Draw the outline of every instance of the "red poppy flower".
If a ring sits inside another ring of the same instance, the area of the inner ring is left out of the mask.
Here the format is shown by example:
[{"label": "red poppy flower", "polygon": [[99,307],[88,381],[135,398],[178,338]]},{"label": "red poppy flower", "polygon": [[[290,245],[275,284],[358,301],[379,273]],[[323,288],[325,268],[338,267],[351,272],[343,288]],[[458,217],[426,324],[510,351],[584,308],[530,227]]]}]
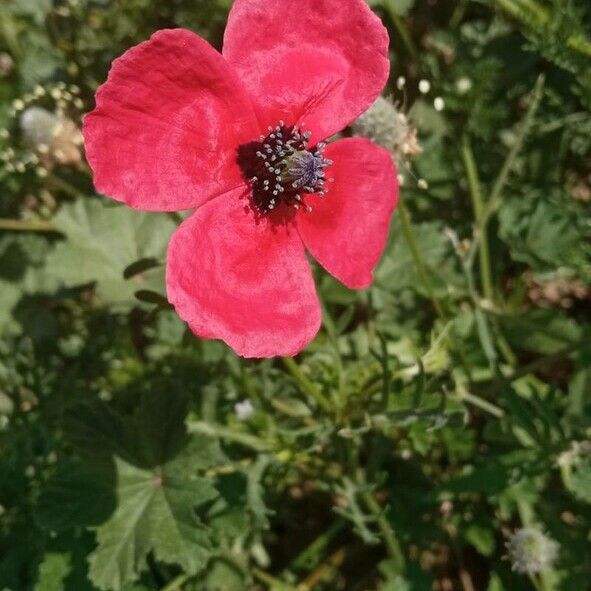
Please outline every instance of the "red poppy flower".
[{"label": "red poppy flower", "polygon": [[114,61],[106,83],[96,93],[96,107],[84,121],[85,147],[97,190],[136,209],[157,211],[197,209],[176,231],[168,248],[166,281],[169,301],[199,337],[222,339],[243,357],[295,355],[316,336],[322,317],[306,248],[326,270],[350,288],[366,288],[372,281],[372,272],[385,245],[389,223],[397,198],[396,174],[389,153],[367,140],[354,137],[323,143],[368,108],[384,87],[389,71],[387,31],[363,0],[235,0],[228,19],[222,55],[197,35],[184,29],[161,30]]}]

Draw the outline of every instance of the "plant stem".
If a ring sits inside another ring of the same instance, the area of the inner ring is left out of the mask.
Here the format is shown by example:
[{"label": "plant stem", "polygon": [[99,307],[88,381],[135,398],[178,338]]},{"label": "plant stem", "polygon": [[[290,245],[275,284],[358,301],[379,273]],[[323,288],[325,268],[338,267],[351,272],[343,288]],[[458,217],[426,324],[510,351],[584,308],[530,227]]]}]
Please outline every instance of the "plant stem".
[{"label": "plant stem", "polygon": [[498,418],[502,418],[504,416],[505,412],[499,407],[482,398],[468,392],[464,392],[459,394],[459,398],[463,401],[468,402],[478,407],[494,416]]},{"label": "plant stem", "polygon": [[529,578],[536,591],[544,591],[542,586],[541,585],[539,580],[533,574],[529,574]]},{"label": "plant stem", "polygon": [[231,429],[223,426],[199,421],[188,421],[187,426],[188,432],[199,433],[228,440],[245,446],[259,452],[268,451],[272,450],[266,442],[255,436],[237,431]]},{"label": "plant stem", "polygon": [[486,224],[491,216],[494,214],[501,204],[501,195],[510,174],[513,169],[518,155],[523,145],[524,141],[532,126],[533,121],[542,97],[545,79],[543,75],[539,75],[532,93],[532,99],[527,112],[522,122],[514,144],[507,156],[499,174],[494,184],[489,198],[484,209],[481,219],[481,225]]},{"label": "plant stem", "polygon": [[178,576],[162,588],[161,591],[180,591],[185,582],[189,581],[189,575],[184,574]]},{"label": "plant stem", "polygon": [[346,527],[347,523],[344,519],[338,518],[325,530],[317,537],[289,564],[284,573],[296,571],[312,567],[313,563],[312,561],[321,555],[335,537]]},{"label": "plant stem", "polygon": [[270,591],[297,591],[297,588],[291,585],[280,580],[266,572],[262,570],[255,567],[256,568],[252,568],[252,573],[254,577],[263,583],[267,585]]},{"label": "plant stem", "polygon": [[317,588],[318,584],[326,580],[330,574],[344,562],[346,555],[346,548],[340,548],[333,553],[327,560],[320,565],[301,583],[297,587],[297,591],[312,591]]},{"label": "plant stem", "polygon": [[392,0],[382,0],[382,5],[397,31],[405,47],[413,60],[418,60],[418,53],[408,29],[398,13]]},{"label": "plant stem", "polygon": [[486,220],[483,220],[484,204],[478,173],[469,139],[466,134],[463,139],[462,152],[467,175],[475,220],[480,233],[479,244],[479,255],[481,282],[484,295],[487,300],[494,302],[494,292],[492,274],[491,262]]},{"label": "plant stem", "polygon": [[299,384],[303,392],[316,401],[324,410],[329,412],[332,410],[332,406],[329,400],[320,392],[312,381],[307,378],[293,358],[289,357],[283,357],[282,360],[284,365]]},{"label": "plant stem", "polygon": [[424,287],[428,294],[438,315],[442,318],[445,318],[445,313],[441,303],[435,294],[427,269],[422,260],[415,239],[410,215],[402,199],[398,202],[398,209],[401,221],[403,233],[412,257]]},{"label": "plant stem", "polygon": [[51,222],[40,220],[31,221],[3,218],[0,221],[0,230],[23,232],[60,232]]},{"label": "plant stem", "polygon": [[374,516],[384,539],[385,545],[391,557],[394,561],[400,572],[404,571],[405,559],[398,540],[394,531],[384,514],[383,509],[376,500],[371,491],[366,491],[363,495],[366,505]]}]

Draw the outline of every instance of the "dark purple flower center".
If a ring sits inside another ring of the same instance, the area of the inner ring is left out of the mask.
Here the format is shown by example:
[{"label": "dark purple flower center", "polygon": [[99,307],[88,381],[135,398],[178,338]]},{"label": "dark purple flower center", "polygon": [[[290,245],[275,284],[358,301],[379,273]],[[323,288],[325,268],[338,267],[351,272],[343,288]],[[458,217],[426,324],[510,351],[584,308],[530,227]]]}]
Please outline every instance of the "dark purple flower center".
[{"label": "dark purple flower center", "polygon": [[268,134],[261,136],[259,140],[240,146],[238,153],[238,161],[244,177],[251,185],[253,205],[261,214],[267,214],[282,204],[296,208],[303,207],[308,211],[312,209],[304,200],[304,195],[313,193],[321,199],[328,191],[326,186],[325,169],[332,164],[331,160],[324,158],[323,154],[326,144],[321,143],[309,148],[308,143],[311,133],[302,131],[296,126],[286,126],[282,120],[279,125],[274,128],[270,126]]}]

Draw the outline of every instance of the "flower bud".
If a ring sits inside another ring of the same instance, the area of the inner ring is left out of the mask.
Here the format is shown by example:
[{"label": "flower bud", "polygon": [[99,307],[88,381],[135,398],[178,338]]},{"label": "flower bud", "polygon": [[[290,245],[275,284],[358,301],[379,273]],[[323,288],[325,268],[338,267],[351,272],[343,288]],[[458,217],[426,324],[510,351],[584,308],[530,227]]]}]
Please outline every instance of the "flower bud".
[{"label": "flower bud", "polygon": [[557,557],[559,547],[558,543],[553,540],[546,535],[539,529],[535,527],[526,527],[516,531],[511,537],[506,547],[514,570],[522,574],[535,574],[551,568]]}]

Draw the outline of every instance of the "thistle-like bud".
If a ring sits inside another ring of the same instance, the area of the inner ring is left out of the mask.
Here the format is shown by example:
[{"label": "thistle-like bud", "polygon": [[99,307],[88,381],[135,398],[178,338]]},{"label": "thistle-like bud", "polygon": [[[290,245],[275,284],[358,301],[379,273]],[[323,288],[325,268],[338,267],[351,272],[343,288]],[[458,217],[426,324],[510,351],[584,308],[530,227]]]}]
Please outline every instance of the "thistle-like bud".
[{"label": "thistle-like bud", "polygon": [[417,131],[408,118],[391,100],[384,97],[379,97],[372,106],[353,123],[351,127],[354,135],[366,137],[389,150],[397,164],[404,162],[419,154],[422,150],[417,138]]},{"label": "thistle-like bud", "polygon": [[522,574],[535,574],[551,568],[558,555],[559,546],[558,543],[550,538],[539,529],[535,527],[526,527],[516,531],[510,538],[506,546],[508,551],[508,556],[512,563],[512,569]]}]

